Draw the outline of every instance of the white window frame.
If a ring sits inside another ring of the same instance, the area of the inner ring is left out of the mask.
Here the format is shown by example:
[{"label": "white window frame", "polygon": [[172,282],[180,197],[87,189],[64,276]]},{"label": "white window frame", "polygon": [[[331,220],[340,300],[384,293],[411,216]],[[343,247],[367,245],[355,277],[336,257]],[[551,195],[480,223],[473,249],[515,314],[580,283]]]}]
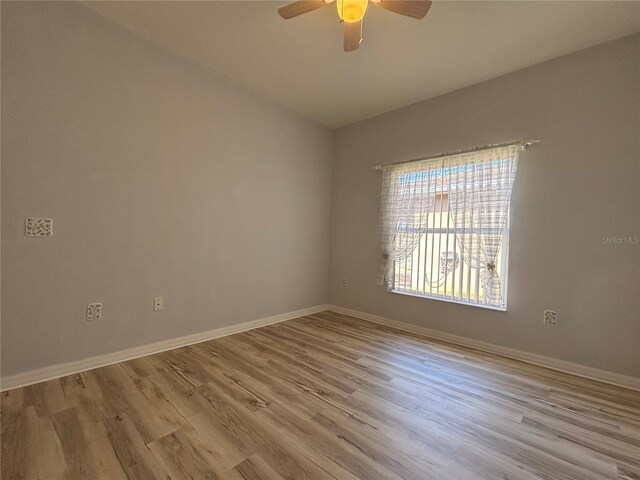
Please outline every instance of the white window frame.
[{"label": "white window frame", "polygon": [[[501,247],[500,270],[499,274],[501,281],[504,304],[500,306],[492,305],[486,303],[486,296],[482,303],[478,297],[475,302],[471,300],[463,300],[453,297],[453,293],[449,298],[445,295],[418,292],[409,290],[401,290],[397,289],[395,284],[396,272],[396,262],[393,261],[392,279],[388,291],[392,293],[433,300],[459,304],[467,306],[483,308],[498,311],[507,311],[508,297],[509,249],[509,244],[511,220],[511,205],[509,205],[509,210],[506,224],[503,233]],[[453,234],[456,228],[442,227],[434,228],[428,227],[424,229],[424,234]],[[461,256],[459,264],[464,269],[464,260]],[[467,266],[467,272],[474,270]],[[481,286],[477,285],[478,293]],[[427,262],[425,253],[425,266]]]}]

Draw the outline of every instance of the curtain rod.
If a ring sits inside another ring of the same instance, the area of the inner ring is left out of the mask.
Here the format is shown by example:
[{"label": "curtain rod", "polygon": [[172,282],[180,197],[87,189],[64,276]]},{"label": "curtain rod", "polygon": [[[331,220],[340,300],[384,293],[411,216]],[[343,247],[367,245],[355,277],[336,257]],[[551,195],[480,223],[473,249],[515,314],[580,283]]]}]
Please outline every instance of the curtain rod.
[{"label": "curtain rod", "polygon": [[495,148],[506,147],[516,145],[521,145],[522,149],[525,150],[531,146],[540,142],[539,138],[531,140],[520,140],[497,144],[492,144],[479,146],[467,149],[460,150],[442,153],[436,155],[411,159],[387,164],[380,164],[373,167],[372,170],[382,170],[384,166],[396,165],[420,161],[431,160],[449,156],[465,154]]}]

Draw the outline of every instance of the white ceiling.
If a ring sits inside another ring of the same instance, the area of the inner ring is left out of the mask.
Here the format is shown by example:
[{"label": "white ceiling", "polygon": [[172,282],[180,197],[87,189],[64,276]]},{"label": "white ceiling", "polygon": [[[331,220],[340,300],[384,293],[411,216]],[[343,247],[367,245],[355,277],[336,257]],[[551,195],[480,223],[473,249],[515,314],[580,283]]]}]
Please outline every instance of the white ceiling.
[{"label": "white ceiling", "polygon": [[467,86],[590,46],[640,31],[640,2],[558,1],[435,1],[426,19],[416,20],[370,6],[364,21],[364,42],[358,51],[347,53],[342,52],[341,26],[338,22],[334,3],[291,20],[282,20],[275,10],[286,2],[256,1],[140,1],[136,2],[100,1],[85,4],[144,37],[225,77],[325,125],[334,128]]}]

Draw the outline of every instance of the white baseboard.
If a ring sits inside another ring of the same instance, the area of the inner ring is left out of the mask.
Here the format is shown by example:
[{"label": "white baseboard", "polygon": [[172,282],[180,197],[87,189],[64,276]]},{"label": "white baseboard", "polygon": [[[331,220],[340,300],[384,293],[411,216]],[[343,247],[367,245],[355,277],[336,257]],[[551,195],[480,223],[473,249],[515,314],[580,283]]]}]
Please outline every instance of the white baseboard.
[{"label": "white baseboard", "polygon": [[406,331],[423,335],[434,339],[443,341],[526,362],[532,364],[590,379],[631,389],[640,391],[640,378],[620,374],[549,357],[497,345],[407,323],[390,319],[380,316],[334,305],[329,305],[329,310],[346,315]]},{"label": "white baseboard", "polygon": [[0,391],[9,390],[97,368],[132,359],[185,346],[190,345],[260,327],[273,324],[328,310],[328,305],[324,304],[242,323],[228,326],[208,331],[162,341],[154,343],[65,363],[7,376],[0,379]]},{"label": "white baseboard", "polygon": [[210,340],[328,310],[406,331],[423,335],[428,337],[506,357],[587,378],[640,391],[640,378],[623,375],[537,354],[522,351],[398,321],[375,315],[334,305],[320,305],[212,330],[92,357],[72,362],[50,366],[1,378],[0,383],[0,392],[81,372],[148,355]]}]

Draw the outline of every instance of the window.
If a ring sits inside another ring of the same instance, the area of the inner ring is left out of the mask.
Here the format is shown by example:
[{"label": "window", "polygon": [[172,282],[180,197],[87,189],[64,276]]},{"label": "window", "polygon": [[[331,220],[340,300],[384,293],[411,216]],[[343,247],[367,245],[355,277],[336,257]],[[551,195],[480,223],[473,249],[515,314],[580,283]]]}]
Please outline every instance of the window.
[{"label": "window", "polygon": [[513,145],[440,158],[385,166],[383,172],[380,232],[383,254],[379,275],[379,282],[395,292],[504,310],[506,306],[510,199],[520,145]]}]

